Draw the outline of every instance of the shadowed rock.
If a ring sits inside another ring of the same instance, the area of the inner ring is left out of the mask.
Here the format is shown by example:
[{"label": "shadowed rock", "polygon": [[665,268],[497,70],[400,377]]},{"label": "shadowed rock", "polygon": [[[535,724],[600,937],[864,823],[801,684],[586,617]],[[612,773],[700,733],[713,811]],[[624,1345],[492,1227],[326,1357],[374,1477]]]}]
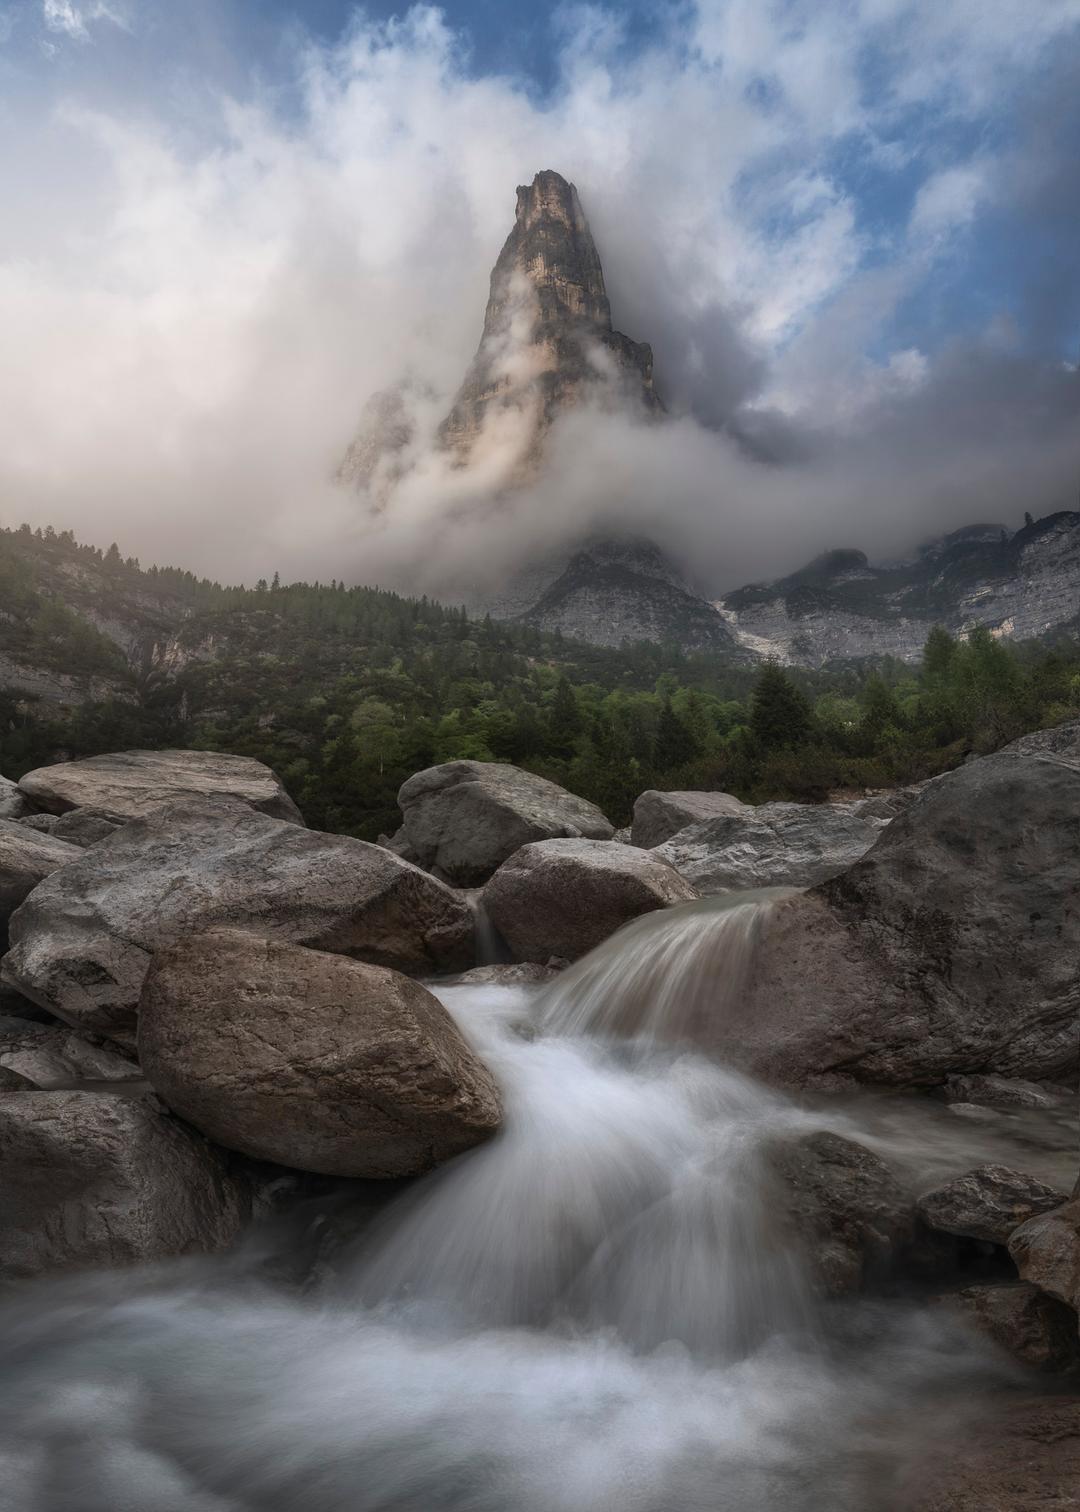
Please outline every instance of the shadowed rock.
[{"label": "shadowed rock", "polygon": [[1029,1218],[1060,1206],[1066,1195],[1027,1175],[998,1165],[986,1165],[969,1172],[924,1195],[918,1202],[919,1216],[927,1226],[937,1231],[1004,1245],[1013,1232]]},{"label": "shadowed rock", "polygon": [[12,820],[0,820],[0,951],[6,948],[9,917],[36,886],[54,871],[78,858],[82,854],[78,847],[38,832]]},{"label": "shadowed rock", "polygon": [[728,793],[719,792],[671,791],[648,790],[639,796],[634,805],[630,839],[632,844],[644,848],[651,848],[664,842],[688,827],[716,817],[730,817],[753,814],[753,808]]}]

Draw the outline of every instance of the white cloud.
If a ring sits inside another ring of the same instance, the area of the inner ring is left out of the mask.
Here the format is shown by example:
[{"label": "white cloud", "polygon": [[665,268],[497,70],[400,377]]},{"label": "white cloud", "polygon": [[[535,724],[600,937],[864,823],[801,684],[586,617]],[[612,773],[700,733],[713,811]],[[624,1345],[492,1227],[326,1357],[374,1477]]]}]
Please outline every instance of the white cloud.
[{"label": "white cloud", "polygon": [[87,41],[90,37],[90,27],[94,22],[107,21],[126,30],[127,19],[119,10],[101,0],[80,0],[80,4],[72,0],[42,0],[42,17],[48,30],[77,41]]}]

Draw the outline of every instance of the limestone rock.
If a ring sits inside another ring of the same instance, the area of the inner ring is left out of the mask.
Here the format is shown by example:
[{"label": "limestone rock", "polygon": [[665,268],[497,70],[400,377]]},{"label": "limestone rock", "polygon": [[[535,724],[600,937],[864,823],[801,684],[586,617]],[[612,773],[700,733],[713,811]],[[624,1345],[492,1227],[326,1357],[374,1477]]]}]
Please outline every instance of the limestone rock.
[{"label": "limestone rock", "polygon": [[695,890],[653,852],[644,852],[609,841],[557,839],[526,845],[501,866],[484,889],[482,899],[485,912],[518,960],[546,963],[554,956],[574,961],[605,940],[623,924],[647,912],[695,899]]},{"label": "limestone rock", "polygon": [[81,853],[78,848],[45,834],[39,834],[12,820],[0,820],[0,953],[6,945],[9,917],[36,886],[52,872],[78,858]]},{"label": "limestone rock", "polygon": [[1054,1372],[1071,1369],[1080,1362],[1080,1349],[1075,1316],[1068,1307],[1026,1282],[1003,1282],[968,1286],[956,1294],[955,1302],[975,1327],[1020,1362],[1036,1370]]},{"label": "limestone rock", "polygon": [[164,805],[178,800],[217,795],[239,798],[272,817],[300,824],[303,818],[271,769],[251,758],[221,753],[187,750],[133,751],[103,755],[37,769],[23,776],[18,787],[39,808],[59,816],[74,808],[88,808],[119,821],[144,817]]},{"label": "limestone rock", "polygon": [[918,1204],[919,1216],[928,1227],[937,1231],[1003,1245],[1014,1231],[1029,1218],[1060,1206],[1067,1196],[1028,1175],[991,1163],[966,1173],[922,1196]]},{"label": "limestone rock", "polygon": [[485,882],[509,856],[527,843],[559,837],[582,837],[609,841],[614,828],[597,807],[547,780],[508,764],[463,760],[432,767],[414,775],[401,788],[398,799],[403,815],[403,827],[392,843],[394,850],[446,880],[464,887]]},{"label": "limestone rock", "polygon": [[881,835],[881,823],[840,806],[773,803],[691,824],[657,847],[656,853],[671,863],[703,895],[774,886],[810,887],[830,879],[858,861]]},{"label": "limestone rock", "polygon": [[826,1295],[837,1296],[855,1291],[887,1271],[912,1233],[912,1201],[886,1163],[860,1144],[827,1131],[777,1140],[768,1154],[769,1166],[779,1183],[780,1203]]},{"label": "limestone rock", "polygon": [[74,1090],[0,1095],[0,1204],[5,1217],[0,1236],[0,1278],[12,1280],[73,1268],[121,1266],[228,1247],[251,1217],[251,1196],[245,1183],[230,1173],[220,1156],[197,1135],[168,1117],[152,1099]]},{"label": "limestone rock", "polygon": [[1035,1284],[1043,1291],[1080,1313],[1080,1195],[1050,1212],[1031,1218],[1014,1232],[1009,1239],[1009,1250],[1022,1278]]},{"label": "limestone rock", "polygon": [[425,988],[396,972],[226,928],[183,938],[156,954],[142,992],[137,1043],[144,1072],[166,1104],[217,1142],[250,1156],[313,1172],[350,1177],[386,1178],[417,1174],[476,1145],[497,1131],[501,1115],[499,1092],[489,1072],[468,1047],[447,1011]]},{"label": "limestone rock", "polygon": [[32,813],[31,805],[16,783],[0,775],[0,820],[18,820]]},{"label": "limestone rock", "polygon": [[715,817],[730,817],[753,814],[753,808],[731,795],[721,792],[670,791],[647,790],[635,801],[630,839],[633,844],[643,848],[651,848],[662,843],[688,827]]},{"label": "limestone rock", "polygon": [[56,818],[51,830],[53,836],[84,849],[109,836],[122,826],[118,820],[95,810],[86,808],[76,808]]},{"label": "limestone rock", "polygon": [[25,903],[11,923],[12,948],[0,967],[8,984],[75,1026],[131,1042],[138,1000],[151,953],[183,935],[217,924],[239,925],[263,934],[422,974],[466,968],[473,962],[473,919],[465,897],[381,848],[349,837],[320,833],[258,813],[242,802],[221,798],[182,802],[130,823],[56,874]]}]

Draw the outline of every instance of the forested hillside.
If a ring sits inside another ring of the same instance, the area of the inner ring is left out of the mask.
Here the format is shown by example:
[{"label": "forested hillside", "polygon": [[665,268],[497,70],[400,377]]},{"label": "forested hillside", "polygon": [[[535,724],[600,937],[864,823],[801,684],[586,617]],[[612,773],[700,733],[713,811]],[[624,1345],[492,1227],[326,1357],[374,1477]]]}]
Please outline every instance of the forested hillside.
[{"label": "forested hillside", "polygon": [[1080,712],[1080,646],[1006,646],[981,629],[961,643],[936,630],[919,669],[888,660],[793,674],[769,663],[756,670],[645,643],[608,651],[516,626],[470,619],[463,611],[368,588],[259,582],[254,589],[223,586],[174,569],[143,568],[114,548],[104,553],[53,532],[0,531],[0,772],[13,777],[36,765],[123,747],[181,745],[234,751],[264,759],[280,773],[311,824],[372,838],[397,826],[396,791],[406,776],[431,763],[464,757],[511,761],[546,775],[600,804],[616,823],[626,823],[634,797],[648,786],[724,788],[748,799],[819,798],[839,788],[877,787],[930,775],[1030,730]]}]

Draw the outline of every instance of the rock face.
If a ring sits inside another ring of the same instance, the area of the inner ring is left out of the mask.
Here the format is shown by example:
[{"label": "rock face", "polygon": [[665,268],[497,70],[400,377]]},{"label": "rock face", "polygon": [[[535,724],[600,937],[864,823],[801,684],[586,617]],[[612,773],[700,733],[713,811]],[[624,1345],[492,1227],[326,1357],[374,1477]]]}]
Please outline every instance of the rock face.
[{"label": "rock face", "polygon": [[846,806],[773,803],[693,823],[656,847],[656,854],[664,858],[704,895],[771,886],[810,887],[834,877],[860,859],[880,837],[882,821],[862,816]]},{"label": "rock face", "polygon": [[997,1165],[987,1165],[967,1173],[924,1195],[918,1203],[919,1216],[927,1226],[937,1231],[1003,1245],[1014,1231],[1029,1218],[1060,1206],[1066,1200],[1064,1194],[1025,1174]]},{"label": "rock face", "polygon": [[1073,1512],[1080,1475],[1080,1396],[1011,1399],[960,1435],[951,1434],[939,1454],[920,1453],[919,1484],[904,1503],[904,1512],[1015,1512]]},{"label": "rock face", "polygon": [[151,954],[179,937],[218,924],[238,925],[271,936],[422,974],[466,968],[473,963],[473,920],[465,898],[380,847],[347,837],[319,833],[260,814],[235,799],[205,800],[175,804],[146,819],[135,820],[57,873],[24,904],[10,924],[12,948],[2,967],[5,981],[74,1026],[131,1041],[139,996]]},{"label": "rock face", "polygon": [[182,939],[156,955],[142,992],[137,1039],[141,1063],[154,1088],[171,1108],[219,1143],[253,1157],[319,1173],[350,1177],[390,1178],[416,1174],[483,1141],[497,1130],[501,1115],[500,1097],[492,1076],[464,1042],[449,1014],[427,990],[397,972],[225,929]]},{"label": "rock face", "polygon": [[778,1141],[769,1154],[769,1165],[779,1181],[781,1202],[791,1226],[800,1238],[824,1294],[836,1297],[857,1290],[874,1277],[885,1273],[912,1232],[912,1202],[887,1165],[864,1146],[831,1133],[821,1132]]},{"label": "rock face", "polygon": [[241,799],[259,811],[288,822],[303,823],[302,818],[273,771],[251,758],[210,752],[182,750],[126,751],[38,769],[20,779],[19,788],[40,809],[59,815],[76,808],[88,808],[121,822],[143,817],[172,801],[220,794]]},{"label": "rock face", "polygon": [[130,1265],[176,1255],[220,1250],[234,1241],[251,1216],[251,1198],[245,1184],[230,1174],[219,1155],[196,1135],[166,1116],[152,1099],[122,1097],[78,1090],[0,1094],[0,1202],[5,1216],[0,1241],[0,1278],[14,1280],[65,1269]]},{"label": "rock face", "polygon": [[598,808],[549,781],[510,765],[463,760],[432,767],[413,776],[402,787],[397,798],[403,814],[403,827],[392,843],[393,850],[443,879],[462,887],[486,882],[506,859],[528,842],[564,837],[610,840],[614,829]]},{"label": "rock face", "polygon": [[117,820],[94,810],[78,808],[56,817],[50,832],[54,837],[85,849],[110,835],[122,826]]},{"label": "rock face", "polygon": [[695,899],[695,890],[664,862],[647,853],[614,842],[557,839],[524,846],[500,867],[482,892],[484,910],[518,960],[545,963],[552,957],[575,960],[601,943],[625,923],[647,912]]},{"label": "rock face", "polygon": [[1057,1372],[1070,1369],[1080,1362],[1080,1342],[1077,1337],[1076,1320],[1069,1308],[1024,1281],[968,1286],[957,1293],[956,1302],[972,1323],[996,1344],[1028,1367],[1041,1371]]},{"label": "rock face", "polygon": [[1052,1211],[1032,1218],[1012,1233],[1009,1242],[1009,1251],[1022,1277],[1080,1314],[1080,1195]]},{"label": "rock face", "polygon": [[968,764],[927,786],[909,810],[885,829],[871,851],[845,874],[805,895],[777,904],[763,933],[749,988],[739,1008],[725,1023],[723,1044],[737,1060],[760,1074],[795,1082],[825,1071],[896,1084],[933,1084],[966,1072],[1069,1083],[1076,1074],[1080,993],[1075,964],[1080,957],[1080,771],[1056,756],[1000,753]]},{"label": "rock face", "polygon": [[753,814],[752,806],[724,792],[697,792],[648,790],[639,796],[634,805],[631,832],[631,843],[642,848],[655,847],[687,828],[717,817],[735,817]]},{"label": "rock face", "polygon": [[31,806],[16,784],[6,777],[0,776],[0,820],[14,820],[22,818],[31,813]]},{"label": "rock face", "polygon": [[60,1023],[45,1024],[9,1018],[0,1018],[0,1066],[18,1074],[36,1087],[48,1090],[66,1088],[70,1089],[86,1083],[121,1083],[142,1080],[142,1073],[137,1065],[101,1044],[95,1044]]},{"label": "rock face", "polygon": [[80,857],[79,848],[35,831],[12,820],[0,820],[0,951],[6,948],[9,917],[40,882],[57,869]]}]

